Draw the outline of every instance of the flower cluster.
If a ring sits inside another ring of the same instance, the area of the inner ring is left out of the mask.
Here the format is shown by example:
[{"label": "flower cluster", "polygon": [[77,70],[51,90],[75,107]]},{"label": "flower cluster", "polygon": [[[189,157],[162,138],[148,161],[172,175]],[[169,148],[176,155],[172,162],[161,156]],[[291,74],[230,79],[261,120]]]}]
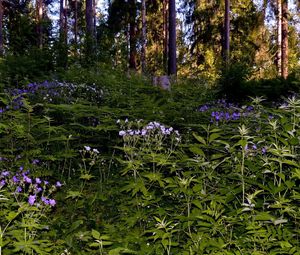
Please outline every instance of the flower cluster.
[{"label": "flower cluster", "polygon": [[160,122],[153,121],[155,122],[150,122],[145,126],[139,129],[131,129],[123,130],[119,131],[119,135],[123,137],[128,136],[146,136],[150,135],[154,133],[160,134],[164,136],[168,136],[172,134],[176,134],[175,135],[178,139],[180,136],[179,132],[171,127],[168,128],[162,124],[158,123]]},{"label": "flower cluster", "polygon": [[260,147],[259,149],[258,145],[257,145],[253,143],[254,144],[246,144],[246,147],[245,145],[244,149],[246,153],[246,154],[253,155],[257,154],[258,153],[262,153],[260,154],[265,155],[267,152],[267,148],[265,147]]},{"label": "flower cluster", "polygon": [[10,190],[14,194],[16,198],[24,197],[31,206],[35,205],[39,207],[43,205],[53,207],[56,205],[55,199],[48,197],[57,189],[63,185],[58,181],[54,185],[50,185],[48,181],[37,177],[35,179],[29,175],[29,170],[25,171],[21,166],[17,172],[18,173],[13,173],[9,171],[5,170],[0,173],[0,190],[6,188]]},{"label": "flower cluster", "polygon": [[39,83],[32,83],[28,84],[25,88],[21,89],[14,89],[6,92],[11,95],[13,99],[10,105],[5,106],[0,108],[0,114],[10,109],[18,110],[24,106],[24,100],[25,96],[33,98],[39,98],[46,102],[51,103],[55,102],[58,103],[62,103],[62,99],[67,100],[66,104],[67,103],[71,103],[77,100],[78,95],[82,96],[89,100],[93,100],[99,103],[102,98],[104,93],[103,90],[98,88],[95,84],[90,85],[82,84],[77,85],[70,83],[61,82],[55,81],[46,81]]},{"label": "flower cluster", "polygon": [[[230,103],[226,102],[226,100],[219,100],[210,104],[201,105],[198,109],[198,111],[202,112],[206,112],[210,111],[211,113],[211,122],[219,122],[224,121],[226,122],[240,119],[242,117],[246,117],[250,115],[254,110],[255,109],[251,106],[244,106],[240,107],[237,105]],[[221,110],[215,111],[216,108]]]}]

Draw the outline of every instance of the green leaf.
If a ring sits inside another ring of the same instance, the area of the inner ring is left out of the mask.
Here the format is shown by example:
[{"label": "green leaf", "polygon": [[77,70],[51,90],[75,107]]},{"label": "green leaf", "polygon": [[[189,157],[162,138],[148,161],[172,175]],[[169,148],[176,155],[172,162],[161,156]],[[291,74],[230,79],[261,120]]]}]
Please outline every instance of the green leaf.
[{"label": "green leaf", "polygon": [[96,230],[92,229],[91,233],[94,239],[98,239],[99,241],[100,237],[100,233]]},{"label": "green leaf", "polygon": [[193,134],[194,138],[198,141],[204,145],[206,145],[206,142],[204,138],[194,133]]},{"label": "green leaf", "polygon": [[89,180],[95,177],[96,176],[91,175],[86,173],[86,174],[81,175],[80,178],[80,179]]},{"label": "green leaf", "polygon": [[18,215],[19,213],[18,212],[10,211],[8,215],[6,217],[7,220],[10,221],[14,220]]},{"label": "green leaf", "polygon": [[273,216],[266,212],[261,212],[259,213],[255,215],[254,214],[254,219],[258,221],[272,221],[274,220],[274,216]]},{"label": "green leaf", "polygon": [[197,146],[193,145],[189,147],[189,150],[193,153],[197,155],[205,156],[205,155],[202,149],[201,149]]},{"label": "green leaf", "polygon": [[76,191],[68,191],[67,194],[66,199],[70,198],[74,199],[75,198],[81,198],[82,196],[82,192]]},{"label": "green leaf", "polygon": [[213,142],[215,140],[221,136],[221,135],[217,133],[214,133],[210,135],[209,138],[209,143]]}]

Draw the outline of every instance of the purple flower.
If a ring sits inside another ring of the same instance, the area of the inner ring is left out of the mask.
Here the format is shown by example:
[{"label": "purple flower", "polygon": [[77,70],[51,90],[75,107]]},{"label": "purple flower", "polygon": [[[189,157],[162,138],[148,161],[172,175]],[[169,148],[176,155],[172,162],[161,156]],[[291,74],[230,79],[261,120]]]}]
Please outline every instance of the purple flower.
[{"label": "purple flower", "polygon": [[0,189],[2,187],[6,184],[5,180],[1,180],[0,185]]},{"label": "purple flower", "polygon": [[31,206],[34,205],[36,199],[36,195],[30,195],[28,201],[28,202]]},{"label": "purple flower", "polygon": [[25,183],[32,183],[32,179],[25,175],[24,174],[24,178],[23,179]]},{"label": "purple flower", "polygon": [[257,146],[254,144],[253,143],[252,148],[253,150],[257,150]]},{"label": "purple flower", "polygon": [[14,183],[18,183],[20,181],[18,177],[17,176],[13,176],[12,179]]},{"label": "purple flower", "polygon": [[263,147],[262,150],[262,154],[266,154],[267,151],[265,147]]},{"label": "purple flower", "polygon": [[35,165],[39,163],[40,161],[38,159],[34,159],[32,162],[33,165]]},{"label": "purple flower", "polygon": [[35,180],[36,184],[41,184],[42,182],[40,178],[36,178]]},{"label": "purple flower", "polygon": [[35,189],[35,192],[38,193],[42,191],[43,189],[42,188],[37,186]]},{"label": "purple flower", "polygon": [[19,186],[17,187],[15,192],[18,193],[22,192],[22,188]]},{"label": "purple flower", "polygon": [[51,207],[52,205],[52,207],[56,205],[56,201],[53,199],[49,199],[49,203]]},{"label": "purple flower", "polygon": [[42,196],[41,199],[44,204],[49,205],[49,200]]},{"label": "purple flower", "polygon": [[50,183],[48,181],[44,181],[44,184],[47,185]]},{"label": "purple flower", "polygon": [[126,135],[126,131],[121,130],[120,132],[119,130],[119,136],[125,136]]},{"label": "purple flower", "polygon": [[61,187],[62,185],[58,180],[56,183],[56,187]]},{"label": "purple flower", "polygon": [[4,171],[0,174],[4,177],[11,175],[10,174],[10,172],[8,171]]}]

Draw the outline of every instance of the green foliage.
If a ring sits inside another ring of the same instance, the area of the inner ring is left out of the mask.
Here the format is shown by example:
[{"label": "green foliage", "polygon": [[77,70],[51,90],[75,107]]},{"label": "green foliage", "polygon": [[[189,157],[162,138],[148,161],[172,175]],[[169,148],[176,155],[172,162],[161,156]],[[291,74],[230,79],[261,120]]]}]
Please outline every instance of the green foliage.
[{"label": "green foliage", "polygon": [[0,72],[1,78],[0,83],[5,85],[5,87],[15,86],[20,87],[28,84],[31,80],[41,81],[49,76],[49,72],[53,71],[54,67],[51,58],[52,58],[52,54],[50,50],[41,50],[37,48],[34,48],[29,50],[26,54],[24,52],[19,55],[8,55],[4,60],[0,62]]},{"label": "green foliage", "polygon": [[[56,194],[57,205],[54,211],[40,219],[40,224],[49,226],[49,230],[37,229],[35,240],[49,240],[38,247],[46,254],[49,245],[58,247],[50,252],[61,254],[262,254],[298,254],[299,219],[299,125],[300,102],[296,97],[289,98],[279,107],[268,108],[262,105],[263,98],[253,98],[248,106],[235,106],[231,109],[222,101],[211,107],[211,111],[200,111],[199,107],[203,102],[214,100],[214,95],[207,92],[210,85],[206,80],[179,82],[173,85],[171,92],[161,91],[137,75],[126,76],[117,70],[110,71],[107,67],[98,65],[93,69],[73,68],[58,77],[69,82],[52,82],[34,83],[19,90],[8,90],[0,96],[0,166],[4,169],[16,169],[22,165],[34,175],[50,179],[60,179],[65,186]],[[211,114],[223,111],[237,114],[240,118],[213,119]],[[10,211],[18,211],[17,204],[7,204],[5,199],[2,212],[10,216]],[[20,227],[20,232],[11,232],[6,238],[14,242],[24,229]],[[3,200],[14,194],[6,190],[1,193]],[[29,243],[29,250],[39,254],[37,250]],[[245,89],[247,82],[243,80],[241,88]],[[25,202],[30,198],[24,193]]]}]

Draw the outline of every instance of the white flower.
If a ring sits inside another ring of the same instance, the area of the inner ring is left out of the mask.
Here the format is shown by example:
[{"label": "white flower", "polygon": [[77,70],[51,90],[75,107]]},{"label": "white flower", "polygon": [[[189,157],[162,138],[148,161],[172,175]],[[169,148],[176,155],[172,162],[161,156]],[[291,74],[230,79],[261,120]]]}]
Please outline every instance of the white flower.
[{"label": "white flower", "polygon": [[119,132],[119,136],[125,136],[126,135],[126,131],[122,130],[120,131]]},{"label": "white flower", "polygon": [[88,146],[84,146],[84,147],[86,151],[90,151],[91,149],[92,148]]},{"label": "white flower", "polygon": [[100,152],[96,149],[93,149],[93,152],[97,154]]}]

